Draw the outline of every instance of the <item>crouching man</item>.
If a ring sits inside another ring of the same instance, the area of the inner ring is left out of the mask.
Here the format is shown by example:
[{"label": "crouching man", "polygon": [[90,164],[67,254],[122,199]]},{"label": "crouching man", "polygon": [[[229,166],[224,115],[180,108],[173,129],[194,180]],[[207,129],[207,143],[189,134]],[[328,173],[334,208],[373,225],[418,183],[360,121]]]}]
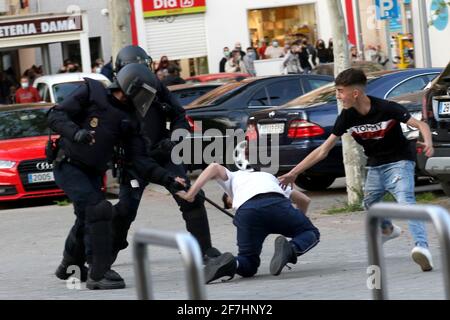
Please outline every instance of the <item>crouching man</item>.
[{"label": "crouching man", "polygon": [[[270,234],[282,234],[275,239],[275,251],[270,264],[270,273],[278,276],[287,263],[296,264],[297,257],[307,252],[319,242],[320,235],[319,231],[304,214],[309,203],[309,198],[303,194],[289,187],[284,190],[280,187],[277,178],[266,172],[247,172],[243,171],[231,172],[221,165],[213,163],[206,168],[187,192],[181,191],[177,194],[188,201],[193,201],[200,189],[210,180],[216,180],[228,196],[224,198],[225,202],[230,199],[233,208],[237,210],[233,222],[237,229],[237,243],[239,251],[238,256],[234,257],[231,253],[225,253],[216,258],[210,260],[205,267],[205,278],[206,284],[225,276],[233,278],[236,273],[243,277],[250,277],[255,275],[260,264],[260,255],[265,238]],[[294,208],[289,199],[296,204],[299,209]],[[292,238],[289,242],[285,237]]]}]

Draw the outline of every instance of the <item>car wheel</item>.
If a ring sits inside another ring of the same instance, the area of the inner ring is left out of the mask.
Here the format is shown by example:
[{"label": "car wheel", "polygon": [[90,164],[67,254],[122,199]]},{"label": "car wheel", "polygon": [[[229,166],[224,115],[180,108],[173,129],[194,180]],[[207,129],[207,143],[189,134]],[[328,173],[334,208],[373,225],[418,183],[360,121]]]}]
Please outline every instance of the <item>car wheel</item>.
[{"label": "car wheel", "polygon": [[335,180],[336,178],[332,176],[311,176],[301,175],[299,176],[298,176],[295,182],[297,186],[298,186],[303,189],[310,191],[319,191],[327,189]]},{"label": "car wheel", "polygon": [[250,171],[251,169],[249,162],[245,155],[245,154],[247,143],[246,141],[242,141],[237,144],[233,151],[233,164],[228,164],[226,165],[228,169],[234,171],[239,170],[246,171]]}]

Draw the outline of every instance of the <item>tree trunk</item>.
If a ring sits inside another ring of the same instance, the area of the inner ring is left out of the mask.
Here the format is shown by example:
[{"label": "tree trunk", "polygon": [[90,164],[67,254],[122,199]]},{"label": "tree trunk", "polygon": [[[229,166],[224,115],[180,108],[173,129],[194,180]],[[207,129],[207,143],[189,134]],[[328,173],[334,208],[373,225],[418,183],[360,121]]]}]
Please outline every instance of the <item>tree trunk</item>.
[{"label": "tree trunk", "polygon": [[[348,204],[361,204],[363,193],[363,187],[365,175],[365,167],[366,159],[362,147],[347,133],[342,136],[342,143],[344,164],[346,177],[346,182],[348,198]],[[334,60],[334,71],[335,77],[344,70],[350,67],[349,52],[345,20],[341,3],[341,0],[328,0],[328,5],[330,16],[330,22],[333,30]],[[342,106],[340,101],[338,101],[338,112],[342,112]]]},{"label": "tree trunk", "polygon": [[132,43],[131,35],[130,20],[130,9],[128,0],[108,0],[108,9],[109,13],[112,38],[111,40],[112,52],[113,60],[116,56],[120,49]]}]

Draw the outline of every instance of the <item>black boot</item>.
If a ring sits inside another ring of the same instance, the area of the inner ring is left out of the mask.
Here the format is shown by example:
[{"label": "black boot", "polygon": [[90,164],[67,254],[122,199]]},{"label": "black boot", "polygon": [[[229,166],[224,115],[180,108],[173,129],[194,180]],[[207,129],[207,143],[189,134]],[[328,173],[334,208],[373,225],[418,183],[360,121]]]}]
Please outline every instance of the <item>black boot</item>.
[{"label": "black boot", "polygon": [[236,273],[237,267],[236,259],[231,253],[227,252],[215,258],[211,258],[208,262],[205,267],[205,282],[208,283],[225,276],[227,276],[230,278],[227,281],[232,279]]},{"label": "black boot", "polygon": [[286,238],[282,236],[278,236],[275,240],[274,247],[275,247],[274,254],[271,261],[270,266],[270,273],[273,275],[279,275],[284,267],[288,263],[297,264],[297,255],[295,250],[292,244],[288,242]]},{"label": "black boot", "polygon": [[125,283],[123,279],[118,273],[113,270],[109,269],[111,270],[106,271],[104,275],[101,279],[96,280],[92,279],[90,273],[87,280],[86,287],[91,290],[103,290],[120,289],[125,288]]},{"label": "black boot", "polygon": [[86,287],[91,290],[96,289],[120,289],[125,287],[124,280],[115,272],[111,270],[112,254],[112,234],[111,230],[112,204],[105,200],[94,206],[89,206],[86,211],[90,242],[92,255],[87,257],[89,266],[89,273]]},{"label": "black boot", "polygon": [[[55,276],[60,279],[62,280],[66,280],[70,278],[71,277],[75,277],[79,276],[80,278],[79,280],[84,283],[87,279],[88,272],[88,268],[84,264],[77,263],[75,260],[71,259],[65,255],[65,256],[58,267],[57,268],[55,272]],[[71,269],[76,267],[80,268],[79,269],[79,275],[77,273],[77,269]],[[73,268],[68,268],[71,267]]]}]

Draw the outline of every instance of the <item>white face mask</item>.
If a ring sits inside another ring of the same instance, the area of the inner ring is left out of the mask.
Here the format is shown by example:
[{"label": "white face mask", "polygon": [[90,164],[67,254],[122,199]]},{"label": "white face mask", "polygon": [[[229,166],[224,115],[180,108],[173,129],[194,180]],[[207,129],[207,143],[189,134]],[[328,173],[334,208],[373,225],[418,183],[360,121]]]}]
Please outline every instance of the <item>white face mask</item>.
[{"label": "white face mask", "polygon": [[97,67],[96,69],[95,67],[95,72],[98,74],[102,73],[101,72],[102,67],[101,69],[101,67]]},{"label": "white face mask", "polygon": [[279,46],[278,42],[275,41],[272,43],[273,47],[278,47]]},{"label": "white face mask", "polygon": [[29,83],[27,82],[21,82],[21,86],[23,89],[27,89],[29,87]]}]

